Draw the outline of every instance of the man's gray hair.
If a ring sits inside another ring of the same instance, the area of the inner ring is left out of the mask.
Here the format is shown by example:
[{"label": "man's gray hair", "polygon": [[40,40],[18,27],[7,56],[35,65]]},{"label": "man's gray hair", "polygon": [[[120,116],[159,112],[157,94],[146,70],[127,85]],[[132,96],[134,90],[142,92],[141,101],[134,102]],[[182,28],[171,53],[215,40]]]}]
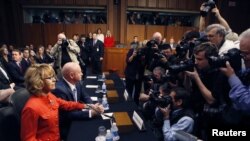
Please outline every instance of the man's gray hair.
[{"label": "man's gray hair", "polygon": [[225,37],[227,33],[225,27],[219,24],[212,24],[208,26],[207,25],[206,32],[206,33],[215,28],[216,28],[217,32],[216,30],[216,34],[218,34],[224,37]]}]

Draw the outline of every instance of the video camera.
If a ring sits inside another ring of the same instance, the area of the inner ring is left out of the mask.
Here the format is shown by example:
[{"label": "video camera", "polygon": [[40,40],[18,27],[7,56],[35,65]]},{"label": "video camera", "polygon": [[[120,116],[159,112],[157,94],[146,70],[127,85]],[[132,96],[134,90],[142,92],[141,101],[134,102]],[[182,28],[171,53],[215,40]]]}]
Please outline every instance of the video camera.
[{"label": "video camera", "polygon": [[146,45],[148,48],[152,48],[156,46],[157,44],[158,46],[158,42],[155,40],[152,40],[148,41]]},{"label": "video camera", "polygon": [[209,11],[212,11],[210,10],[216,7],[216,6],[215,2],[212,0],[205,0],[204,7],[205,8],[200,11],[201,16],[206,17]]},{"label": "video camera", "polygon": [[230,65],[232,66],[235,71],[235,72],[239,72],[241,69],[241,58],[242,60],[241,52],[240,50],[236,48],[233,48],[227,51],[229,52],[227,53],[222,56],[216,57],[218,56],[213,56],[209,57],[208,62],[211,67],[214,68],[226,67],[226,61],[229,61]]}]

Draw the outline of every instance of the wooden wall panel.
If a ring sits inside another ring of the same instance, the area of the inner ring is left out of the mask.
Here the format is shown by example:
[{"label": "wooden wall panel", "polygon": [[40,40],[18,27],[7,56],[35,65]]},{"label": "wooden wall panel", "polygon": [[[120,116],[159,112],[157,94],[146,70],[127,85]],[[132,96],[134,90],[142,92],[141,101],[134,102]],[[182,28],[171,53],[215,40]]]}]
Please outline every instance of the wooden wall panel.
[{"label": "wooden wall panel", "polygon": [[44,24],[44,41],[46,45],[49,44],[55,45],[54,44],[56,43],[57,39],[57,35],[62,32],[65,32],[63,26],[63,24]]},{"label": "wooden wall panel", "polygon": [[[107,6],[107,1],[109,0],[97,0],[97,5],[100,6]],[[112,1],[113,1],[114,0],[112,0]]]},{"label": "wooden wall panel", "polygon": [[145,4],[147,4],[146,0],[138,0],[138,7],[146,7],[147,5]]},{"label": "wooden wall panel", "polygon": [[[75,0],[64,0],[64,4],[67,5],[75,5]],[[61,4],[59,2],[63,0],[58,0],[58,4]]]},{"label": "wooden wall panel", "polygon": [[173,9],[177,9],[178,5],[177,7],[177,0],[167,0],[167,8]]},{"label": "wooden wall panel", "polygon": [[167,4],[167,0],[158,0],[158,7],[161,8],[166,8]]},{"label": "wooden wall panel", "polygon": [[127,6],[130,7],[135,7],[136,5],[136,0],[127,0]]},{"label": "wooden wall panel", "polygon": [[167,26],[167,31],[166,29],[167,33],[165,35],[167,36],[165,36],[167,40],[168,42],[171,37],[173,37],[176,42],[182,38],[184,32],[184,28],[179,26],[178,27],[176,26]]},{"label": "wooden wall panel", "polygon": [[96,4],[96,0],[87,0],[87,4],[93,6],[97,5]]},{"label": "wooden wall panel", "polygon": [[198,11],[200,6],[201,5],[197,5],[200,3],[194,0],[187,0],[187,10],[194,10]]},{"label": "wooden wall panel", "polygon": [[87,0],[75,0],[76,5],[87,5]]},{"label": "wooden wall panel", "polygon": [[39,0],[22,0],[22,3],[25,4],[35,4],[33,5],[39,4]]},{"label": "wooden wall panel", "polygon": [[152,8],[156,8],[157,6],[157,2],[159,1],[155,0],[148,0],[148,7]]},{"label": "wooden wall panel", "polygon": [[187,10],[187,0],[180,0],[176,3],[178,3],[178,9],[183,10]]},{"label": "wooden wall panel", "polygon": [[146,26],[146,39],[150,40],[152,37],[153,33],[158,32],[160,32],[162,35],[163,37],[165,34],[165,26],[156,26],[150,25],[152,26]]},{"label": "wooden wall panel", "polygon": [[86,26],[87,32],[87,33],[92,32],[92,33],[97,32],[97,29],[100,28],[101,28],[103,34],[105,34],[107,29],[107,25],[105,24],[86,24],[87,28]]},{"label": "wooden wall panel", "polygon": [[142,40],[146,39],[145,32],[145,25],[127,25],[127,38],[126,42],[129,46],[130,42],[134,41],[133,40],[133,36],[138,36],[139,41],[144,41]]},{"label": "wooden wall panel", "polygon": [[80,36],[81,34],[85,34],[87,35],[86,29],[86,25],[84,24],[66,24],[65,27],[65,31],[66,37],[71,38],[72,38],[74,34],[78,34]]},{"label": "wooden wall panel", "polygon": [[24,41],[24,45],[33,44],[35,48],[36,47],[41,44],[43,45],[44,36],[43,35],[42,24],[23,24],[23,36],[22,36]]}]

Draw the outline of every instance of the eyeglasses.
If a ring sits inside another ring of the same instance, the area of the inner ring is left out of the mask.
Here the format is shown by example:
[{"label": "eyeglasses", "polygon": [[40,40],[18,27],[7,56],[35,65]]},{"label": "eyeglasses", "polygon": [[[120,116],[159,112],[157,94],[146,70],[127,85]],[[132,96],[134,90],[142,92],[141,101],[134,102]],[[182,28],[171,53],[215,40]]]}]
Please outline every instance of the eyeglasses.
[{"label": "eyeglasses", "polygon": [[44,78],[45,79],[51,79],[49,80],[53,79],[57,79],[55,75],[52,76]]}]

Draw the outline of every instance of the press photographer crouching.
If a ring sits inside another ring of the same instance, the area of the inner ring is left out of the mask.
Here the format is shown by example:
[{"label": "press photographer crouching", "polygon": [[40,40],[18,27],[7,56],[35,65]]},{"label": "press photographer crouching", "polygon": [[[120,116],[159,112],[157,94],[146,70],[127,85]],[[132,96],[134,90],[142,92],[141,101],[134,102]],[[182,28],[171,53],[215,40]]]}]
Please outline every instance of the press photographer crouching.
[{"label": "press photographer crouching", "polygon": [[180,87],[176,87],[171,90],[167,95],[163,95],[159,98],[156,100],[157,108],[155,114],[156,120],[164,122],[163,123],[161,127],[160,127],[163,134],[162,134],[165,141],[176,141],[175,132],[180,130],[184,131],[188,133],[192,133],[193,132],[194,122],[194,114],[192,110],[190,108],[190,95],[186,89]]},{"label": "press photographer crouching", "polygon": [[243,117],[241,125],[247,127],[247,129],[249,128],[250,124],[249,120],[250,116],[250,91],[250,85],[249,81],[250,79],[249,75],[250,63],[250,29],[246,29],[240,36],[240,48],[242,56],[243,56],[244,62],[246,69],[241,69],[241,71],[246,81],[246,83],[242,83],[244,82],[237,76],[233,67],[231,67],[232,64],[228,62],[227,61],[226,66],[225,68],[221,68],[221,71],[228,77],[228,81],[231,87],[231,89],[229,95],[229,96],[233,103],[234,107],[243,112]]}]

